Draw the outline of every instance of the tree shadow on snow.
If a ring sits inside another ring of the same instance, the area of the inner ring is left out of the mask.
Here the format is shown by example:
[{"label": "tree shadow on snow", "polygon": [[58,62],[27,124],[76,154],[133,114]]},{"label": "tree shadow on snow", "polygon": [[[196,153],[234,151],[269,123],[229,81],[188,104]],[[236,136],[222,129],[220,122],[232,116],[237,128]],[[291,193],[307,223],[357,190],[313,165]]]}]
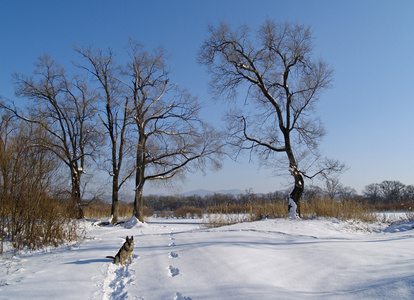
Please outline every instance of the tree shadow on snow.
[{"label": "tree shadow on snow", "polygon": [[[94,259],[78,260],[70,262],[66,262],[65,264],[74,264],[81,265],[93,263],[103,263],[107,262],[108,263],[112,263],[113,260],[112,259],[104,258],[97,258],[99,259]],[[132,257],[134,262],[137,258],[138,259],[141,257],[137,254],[133,254]]]},{"label": "tree shadow on snow", "polygon": [[81,265],[93,263],[98,263],[111,262],[111,260],[106,258],[99,258],[101,259],[96,259],[80,260],[64,263],[67,264],[74,264]]}]

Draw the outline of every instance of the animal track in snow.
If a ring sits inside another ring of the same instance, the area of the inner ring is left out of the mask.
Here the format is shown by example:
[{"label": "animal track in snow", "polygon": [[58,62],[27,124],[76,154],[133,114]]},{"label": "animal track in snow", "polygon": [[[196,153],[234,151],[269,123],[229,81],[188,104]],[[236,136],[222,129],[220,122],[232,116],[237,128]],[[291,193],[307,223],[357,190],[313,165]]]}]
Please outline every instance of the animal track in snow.
[{"label": "animal track in snow", "polygon": [[186,297],[181,294],[181,293],[176,292],[175,297],[174,295],[174,300],[192,300],[190,297]]},{"label": "animal track in snow", "polygon": [[179,275],[179,269],[174,267],[170,265],[170,266],[167,267],[168,271],[169,274],[167,274],[171,277],[174,277],[178,275]]},{"label": "animal track in snow", "polygon": [[178,254],[174,252],[170,252],[169,257],[170,258],[178,258]]},{"label": "animal track in snow", "polygon": [[175,242],[171,242],[169,245],[169,247],[175,247],[176,243],[175,245]]}]

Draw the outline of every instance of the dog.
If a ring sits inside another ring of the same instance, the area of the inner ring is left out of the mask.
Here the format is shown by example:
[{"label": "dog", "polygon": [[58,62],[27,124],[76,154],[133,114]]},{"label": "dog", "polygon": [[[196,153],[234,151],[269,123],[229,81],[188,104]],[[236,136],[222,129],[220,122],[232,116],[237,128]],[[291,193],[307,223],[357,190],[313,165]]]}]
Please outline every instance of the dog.
[{"label": "dog", "polygon": [[106,258],[112,259],[114,264],[122,263],[121,264],[122,266],[126,263],[129,258],[129,263],[132,263],[132,259],[133,247],[134,244],[132,235],[130,239],[127,235],[126,237],[126,241],[125,242],[118,252],[115,257],[111,256],[106,256]]}]

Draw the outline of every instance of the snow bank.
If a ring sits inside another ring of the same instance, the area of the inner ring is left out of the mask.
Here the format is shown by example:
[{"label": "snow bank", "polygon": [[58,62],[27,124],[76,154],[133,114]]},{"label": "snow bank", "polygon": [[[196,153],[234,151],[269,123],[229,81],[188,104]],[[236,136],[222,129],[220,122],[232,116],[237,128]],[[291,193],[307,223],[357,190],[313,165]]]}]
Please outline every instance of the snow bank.
[{"label": "snow bank", "polygon": [[147,227],[147,224],[141,222],[134,216],[130,218],[125,220],[125,223],[123,224],[124,228],[128,229],[139,228]]}]

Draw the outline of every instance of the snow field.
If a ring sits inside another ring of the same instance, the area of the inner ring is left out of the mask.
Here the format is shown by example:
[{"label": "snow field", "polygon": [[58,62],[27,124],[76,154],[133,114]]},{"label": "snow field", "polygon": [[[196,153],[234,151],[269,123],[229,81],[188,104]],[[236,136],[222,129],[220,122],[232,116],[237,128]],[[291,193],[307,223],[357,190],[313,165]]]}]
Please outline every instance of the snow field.
[{"label": "snow field", "polygon": [[[358,222],[343,222],[332,220],[273,219],[203,230],[198,224],[142,224],[132,220],[123,227],[107,227],[89,226],[87,240],[76,246],[64,247],[48,252],[28,253],[9,258],[3,258],[0,262],[0,299],[177,299],[181,300],[200,299],[414,299],[414,223],[407,222],[387,227],[383,224],[366,224]],[[124,266],[114,265],[104,256],[115,255],[127,236],[134,235],[134,263]]]}]

